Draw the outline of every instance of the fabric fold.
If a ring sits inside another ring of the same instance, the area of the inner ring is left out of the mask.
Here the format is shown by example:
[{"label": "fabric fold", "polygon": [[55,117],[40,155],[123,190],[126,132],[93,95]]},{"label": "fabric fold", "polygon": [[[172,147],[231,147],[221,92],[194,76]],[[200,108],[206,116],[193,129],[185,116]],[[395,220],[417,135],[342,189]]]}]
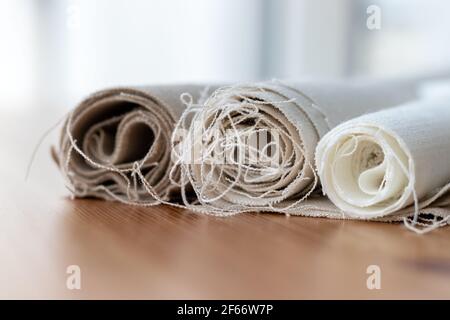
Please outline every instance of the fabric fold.
[{"label": "fabric fold", "polygon": [[94,197],[134,204],[151,205],[170,200],[179,196],[177,182],[180,176],[177,170],[171,171],[173,163],[171,153],[171,137],[175,125],[185,108],[180,98],[181,94],[188,92],[196,99],[200,99],[205,90],[205,86],[174,86],[127,87],[107,89],[93,94],[79,104],[70,114],[63,127],[57,156],[60,169],[67,181],[68,186],[76,197]]}]

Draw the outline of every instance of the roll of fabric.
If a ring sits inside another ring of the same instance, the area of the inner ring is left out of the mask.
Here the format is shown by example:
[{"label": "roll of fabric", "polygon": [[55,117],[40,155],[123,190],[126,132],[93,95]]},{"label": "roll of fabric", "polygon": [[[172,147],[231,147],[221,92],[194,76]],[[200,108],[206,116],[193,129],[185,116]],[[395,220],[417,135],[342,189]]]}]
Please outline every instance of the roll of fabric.
[{"label": "roll of fabric", "polygon": [[171,180],[179,180],[179,173],[172,170],[172,177],[169,177],[173,163],[171,156],[171,137],[175,125],[185,108],[179,97],[182,93],[189,92],[195,99],[199,99],[206,88],[202,86],[154,86],[148,87],[114,88],[95,93],[83,101],[73,110],[64,124],[56,157],[60,168],[67,181],[68,186],[76,197],[94,197],[134,204],[151,205],[170,200],[177,195],[179,188]]},{"label": "roll of fabric", "polygon": [[[320,184],[315,172],[314,155],[318,142],[330,129],[345,121],[360,115],[389,108],[418,98],[418,86],[432,76],[407,80],[373,81],[353,81],[349,82],[323,81],[286,82],[274,81],[220,88],[201,106],[186,110],[185,114],[193,115],[192,126],[183,126],[181,120],[178,127],[188,132],[183,142],[176,146],[180,151],[178,164],[182,167],[182,180],[192,186],[201,205],[209,212],[222,215],[248,211],[269,211],[293,214],[339,216],[340,212],[321,200],[314,200],[314,190]],[[311,199],[306,205],[303,201],[307,196]]]},{"label": "roll of fabric", "polygon": [[[450,189],[450,96],[421,100],[401,106],[365,115],[343,123],[329,132],[318,144],[316,155],[317,168],[324,192],[335,205],[351,217],[370,219],[401,213],[404,208],[415,205],[415,210],[409,207],[409,213],[427,207]],[[449,214],[450,208],[446,207]]]}]

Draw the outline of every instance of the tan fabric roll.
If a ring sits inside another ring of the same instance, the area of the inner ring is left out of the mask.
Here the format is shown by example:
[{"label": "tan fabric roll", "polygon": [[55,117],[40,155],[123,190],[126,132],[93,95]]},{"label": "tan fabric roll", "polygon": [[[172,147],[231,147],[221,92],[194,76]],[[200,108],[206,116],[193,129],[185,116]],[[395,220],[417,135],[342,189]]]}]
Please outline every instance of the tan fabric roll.
[{"label": "tan fabric roll", "polygon": [[198,100],[206,88],[202,86],[181,85],[179,86],[161,86],[118,88],[104,90],[93,94],[79,104],[69,116],[64,125],[61,135],[59,149],[57,156],[60,169],[68,182],[68,186],[76,197],[95,197],[135,204],[151,205],[177,197],[178,187],[171,182],[170,178],[176,180],[180,178],[178,172],[174,171],[170,177],[173,162],[171,156],[171,136],[176,123],[185,108],[180,99],[181,94],[188,93]]}]

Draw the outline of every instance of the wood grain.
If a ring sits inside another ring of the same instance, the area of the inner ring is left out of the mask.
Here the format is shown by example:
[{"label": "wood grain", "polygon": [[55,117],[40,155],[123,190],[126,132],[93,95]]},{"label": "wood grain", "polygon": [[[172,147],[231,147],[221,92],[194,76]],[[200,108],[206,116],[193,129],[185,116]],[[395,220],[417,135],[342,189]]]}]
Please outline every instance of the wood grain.
[{"label": "wood grain", "polygon": [[[36,115],[21,115],[0,128],[2,148],[0,162],[0,298],[54,298],[73,299],[88,298],[229,299],[245,298],[277,299],[354,298],[359,299],[400,298],[450,298],[450,229],[444,228],[423,236],[412,233],[399,224],[389,224],[294,217],[272,214],[245,214],[227,218],[205,216],[165,206],[142,208],[90,199],[71,200],[48,154],[48,145],[42,148],[34,165],[30,180],[24,182],[24,173],[32,148],[38,140],[38,135],[52,124],[48,117],[38,125],[24,125],[32,122]],[[66,286],[66,267],[77,264],[81,268],[82,290],[68,290]],[[368,290],[366,286],[366,267],[374,264],[381,267],[381,290]],[[2,119],[11,119],[12,115],[1,115]]]}]

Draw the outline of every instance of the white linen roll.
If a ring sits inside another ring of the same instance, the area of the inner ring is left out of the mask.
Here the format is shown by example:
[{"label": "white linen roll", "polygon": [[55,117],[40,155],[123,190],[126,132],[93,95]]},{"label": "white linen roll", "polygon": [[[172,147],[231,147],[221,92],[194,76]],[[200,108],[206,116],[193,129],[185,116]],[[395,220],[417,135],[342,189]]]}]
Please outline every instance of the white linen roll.
[{"label": "white linen roll", "polygon": [[327,133],[319,143],[316,152],[316,165],[324,192],[335,205],[351,217],[368,219],[382,217],[399,212],[404,208],[416,203],[416,210],[409,208],[410,212],[418,213],[419,209],[429,205],[448,190],[450,186],[450,97],[441,97],[434,99],[424,99],[393,108],[367,114],[343,123]]}]

